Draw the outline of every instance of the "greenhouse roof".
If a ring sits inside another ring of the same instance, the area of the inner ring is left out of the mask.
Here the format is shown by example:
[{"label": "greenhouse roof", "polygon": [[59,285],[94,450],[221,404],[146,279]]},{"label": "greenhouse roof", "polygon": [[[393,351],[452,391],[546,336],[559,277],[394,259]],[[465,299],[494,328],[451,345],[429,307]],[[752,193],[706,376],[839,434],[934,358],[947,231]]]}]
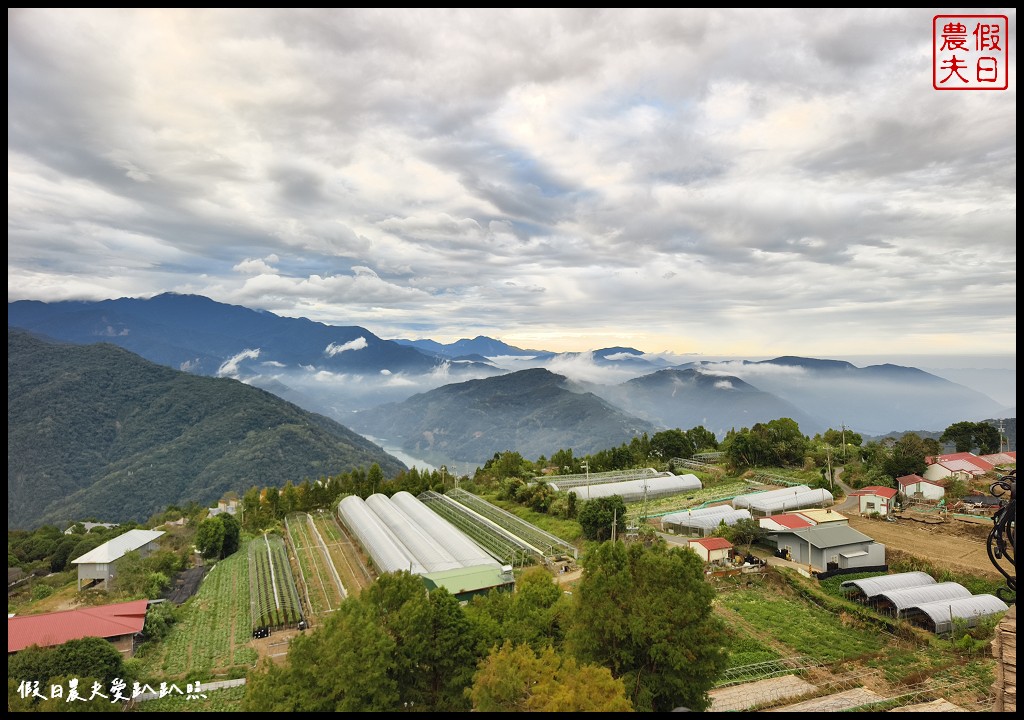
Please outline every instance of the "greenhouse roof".
[{"label": "greenhouse roof", "polygon": [[868,597],[873,597],[884,591],[935,584],[935,578],[924,572],[914,571],[853,580],[848,580],[841,583],[841,588],[855,588]]}]

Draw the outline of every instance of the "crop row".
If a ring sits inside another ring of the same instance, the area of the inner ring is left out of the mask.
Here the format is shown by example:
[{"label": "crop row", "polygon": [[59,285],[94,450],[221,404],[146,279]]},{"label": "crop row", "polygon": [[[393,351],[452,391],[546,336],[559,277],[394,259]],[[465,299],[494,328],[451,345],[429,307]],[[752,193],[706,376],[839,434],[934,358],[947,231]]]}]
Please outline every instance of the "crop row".
[{"label": "crop row", "polygon": [[254,631],[269,628],[279,628],[298,624],[302,618],[300,601],[288,561],[284,541],[278,535],[264,535],[263,539],[251,542],[249,547],[251,602],[251,624]]}]

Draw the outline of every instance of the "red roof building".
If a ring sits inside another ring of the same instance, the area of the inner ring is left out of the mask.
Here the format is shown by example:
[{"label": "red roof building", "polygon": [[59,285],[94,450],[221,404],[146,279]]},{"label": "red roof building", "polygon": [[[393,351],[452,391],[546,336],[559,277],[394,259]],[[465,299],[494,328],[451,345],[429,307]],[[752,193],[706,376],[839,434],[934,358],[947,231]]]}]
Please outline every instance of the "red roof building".
[{"label": "red roof building", "polygon": [[768,531],[793,530],[815,526],[813,522],[803,516],[791,513],[767,516],[758,520],[761,527]]},{"label": "red roof building", "polygon": [[134,651],[134,637],[143,631],[149,600],[144,599],[134,601],[41,614],[8,617],[8,654],[14,653],[33,645],[44,647],[59,645],[72,640],[88,637],[99,637],[111,641],[119,651],[131,657]]},{"label": "red roof building", "polygon": [[849,493],[850,497],[859,497],[859,511],[863,514],[869,514],[878,513],[883,516],[887,515],[892,508],[892,502],[898,493],[897,489],[881,486],[869,486]]},{"label": "red roof building", "polygon": [[933,481],[916,474],[912,474],[895,478],[900,490],[908,499],[919,500],[939,500],[943,498],[945,493],[944,482],[940,480]]},{"label": "red roof building", "polygon": [[688,541],[689,548],[698,554],[705,563],[709,563],[725,561],[729,559],[733,546],[729,541],[724,538],[718,537],[703,537],[705,538],[692,539]]}]

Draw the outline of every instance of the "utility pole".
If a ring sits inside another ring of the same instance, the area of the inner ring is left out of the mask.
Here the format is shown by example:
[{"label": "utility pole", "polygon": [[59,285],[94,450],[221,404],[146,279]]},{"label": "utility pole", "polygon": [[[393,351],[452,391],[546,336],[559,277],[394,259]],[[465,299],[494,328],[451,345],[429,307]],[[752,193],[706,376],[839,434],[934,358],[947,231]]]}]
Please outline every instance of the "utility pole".
[{"label": "utility pole", "polygon": [[828,475],[831,489],[834,490],[834,485],[832,472],[831,459],[831,445],[826,444],[827,457],[827,461]]},{"label": "utility pole", "polygon": [[589,462],[585,461],[580,464],[585,469],[586,475],[587,499],[590,500],[590,494],[589,471]]},{"label": "utility pole", "polygon": [[617,516],[617,508],[613,512],[613,524],[611,530],[611,537],[612,543],[616,541]]}]

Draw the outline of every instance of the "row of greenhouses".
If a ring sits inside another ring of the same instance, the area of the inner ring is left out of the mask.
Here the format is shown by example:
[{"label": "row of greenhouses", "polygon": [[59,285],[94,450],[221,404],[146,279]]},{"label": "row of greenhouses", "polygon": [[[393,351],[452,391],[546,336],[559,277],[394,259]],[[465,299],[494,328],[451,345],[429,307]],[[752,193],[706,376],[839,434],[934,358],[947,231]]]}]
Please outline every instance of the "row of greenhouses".
[{"label": "row of greenhouses", "polygon": [[841,586],[852,598],[886,613],[901,617],[940,635],[952,631],[954,621],[960,621],[970,626],[976,625],[981,618],[1005,612],[1008,608],[1007,604],[994,595],[986,594],[974,595],[960,584],[953,582],[936,582],[934,578],[926,573],[917,571],[844,581]]},{"label": "row of greenhouses", "polygon": [[487,566],[500,570],[502,565],[464,533],[432,511],[417,498],[404,490],[389,498],[381,494],[375,494],[364,500],[356,496],[349,496],[341,500],[338,507],[339,518],[371,558],[378,572],[395,572],[405,570],[418,575],[475,567]]}]

